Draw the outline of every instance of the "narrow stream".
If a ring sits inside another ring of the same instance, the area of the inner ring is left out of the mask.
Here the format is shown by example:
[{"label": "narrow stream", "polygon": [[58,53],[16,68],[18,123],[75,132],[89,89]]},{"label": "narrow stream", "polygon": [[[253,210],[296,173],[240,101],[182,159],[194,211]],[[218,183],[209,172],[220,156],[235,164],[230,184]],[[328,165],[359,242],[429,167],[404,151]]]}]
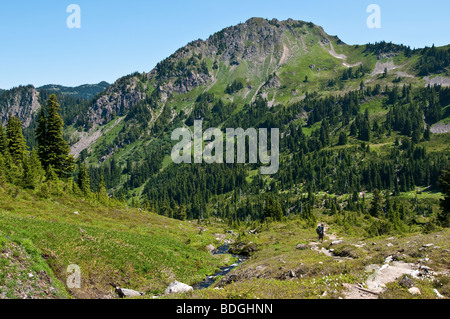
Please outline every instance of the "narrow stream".
[{"label": "narrow stream", "polygon": [[[243,256],[237,255],[231,255],[234,257],[238,258],[238,261],[231,265],[219,268],[221,269],[212,275],[210,276],[209,276],[200,283],[194,286],[194,290],[198,290],[207,288],[214,284],[217,277],[219,276],[223,276],[227,275],[230,271],[237,267],[248,259],[248,258]],[[214,255],[219,254],[228,254],[228,252],[230,244],[224,244],[223,246],[219,247]]]}]

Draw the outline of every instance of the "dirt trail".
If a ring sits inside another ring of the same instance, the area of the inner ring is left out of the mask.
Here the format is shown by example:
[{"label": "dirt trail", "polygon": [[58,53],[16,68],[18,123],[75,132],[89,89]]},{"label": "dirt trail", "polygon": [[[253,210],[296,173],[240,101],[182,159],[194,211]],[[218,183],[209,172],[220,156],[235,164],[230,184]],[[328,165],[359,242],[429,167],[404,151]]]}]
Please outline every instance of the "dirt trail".
[{"label": "dirt trail", "polygon": [[[358,284],[343,284],[346,289],[344,293],[345,299],[378,299],[378,295],[383,291],[387,283],[395,281],[403,275],[407,274],[417,278],[419,271],[419,267],[417,264],[407,263],[399,261],[393,261],[393,257],[389,256],[385,260],[383,265],[370,265],[366,267],[366,271],[373,272],[364,283]],[[351,258],[345,258],[334,256],[333,252],[323,247],[319,249],[319,242],[310,242],[311,249],[331,257],[337,260],[353,259]],[[345,239],[337,236],[335,233],[330,233],[330,229],[328,225],[324,224],[325,232],[325,237],[330,241],[338,241]],[[361,247],[361,245],[355,245],[353,246]]]},{"label": "dirt trail", "polygon": [[[319,242],[310,242],[309,245],[310,245],[312,250],[318,251],[318,252],[326,255],[330,257],[333,257],[337,259],[342,259],[333,255],[332,251],[329,250],[324,248],[323,247],[319,249],[318,244],[319,246]],[[336,234],[335,233],[331,233],[331,234],[328,232],[329,228],[329,226],[325,224],[324,225],[324,237],[326,237],[331,241],[342,240],[342,238],[338,238]]]},{"label": "dirt trail", "polygon": [[344,294],[346,299],[378,299],[378,295],[383,291],[387,283],[393,282],[399,279],[403,275],[407,274],[417,278],[419,272],[418,265],[414,264],[397,261],[392,261],[392,255],[385,259],[385,263],[381,266],[377,265],[370,265],[366,267],[366,271],[374,271],[363,284],[343,284],[347,289]]}]

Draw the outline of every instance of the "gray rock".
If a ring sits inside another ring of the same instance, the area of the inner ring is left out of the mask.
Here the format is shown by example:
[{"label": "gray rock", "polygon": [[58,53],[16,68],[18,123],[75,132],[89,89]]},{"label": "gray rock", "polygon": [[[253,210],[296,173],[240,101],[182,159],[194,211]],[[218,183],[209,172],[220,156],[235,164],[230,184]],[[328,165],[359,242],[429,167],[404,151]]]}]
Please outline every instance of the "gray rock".
[{"label": "gray rock", "polygon": [[214,254],[218,251],[217,250],[214,246],[210,244],[211,245],[207,245],[206,247],[207,251],[211,252],[210,253],[210,254]]},{"label": "gray rock", "polygon": [[433,289],[433,290],[439,299],[440,298],[446,298],[444,296],[439,293],[437,289]]},{"label": "gray rock", "polygon": [[129,289],[124,288],[116,287],[116,292],[119,296],[119,297],[123,298],[136,297],[144,295],[144,293]]},{"label": "gray rock", "polygon": [[165,291],[165,294],[180,293],[191,291],[193,290],[193,287],[190,286],[186,284],[176,281],[175,281],[169,285]]},{"label": "gray rock", "polygon": [[301,250],[305,250],[310,249],[310,246],[306,244],[298,244],[296,248],[297,249]]},{"label": "gray rock", "polygon": [[409,292],[414,295],[420,295],[421,293],[419,289],[420,288],[414,287],[412,287],[408,289]]},{"label": "gray rock", "polygon": [[413,287],[415,283],[414,280],[406,276],[403,276],[399,281],[399,285],[403,287],[408,289]]}]

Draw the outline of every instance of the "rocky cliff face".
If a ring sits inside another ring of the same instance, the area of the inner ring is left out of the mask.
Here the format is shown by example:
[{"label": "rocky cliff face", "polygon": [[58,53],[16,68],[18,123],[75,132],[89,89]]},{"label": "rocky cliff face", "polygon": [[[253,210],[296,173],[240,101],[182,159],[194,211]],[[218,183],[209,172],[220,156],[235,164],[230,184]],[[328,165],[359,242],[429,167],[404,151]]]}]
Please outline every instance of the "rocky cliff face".
[{"label": "rocky cliff face", "polygon": [[[298,28],[307,24],[309,28],[315,28],[313,24],[293,20],[279,21],[275,19],[269,21],[262,18],[252,18],[244,23],[226,28],[204,40],[196,40],[181,48],[165,60],[160,62],[154,69],[147,73],[129,75],[121,78],[94,99],[84,119],[94,126],[103,125],[109,122],[116,116],[126,115],[131,108],[142,101],[149,107],[156,108],[162,106],[171,95],[187,93],[200,86],[210,84],[215,80],[214,71],[210,65],[206,66],[207,59],[216,63],[224,62],[231,66],[239,65],[243,60],[250,61],[255,65],[253,73],[261,75],[265,62],[270,56],[270,64],[278,64],[286,60],[286,45],[282,43],[286,32],[290,32],[295,37],[301,38]],[[32,115],[40,106],[38,99],[38,90],[32,86],[27,86],[1,92],[0,107],[1,120],[4,124],[9,113],[19,116],[25,127],[29,126],[32,120]],[[269,85],[274,86],[278,85],[275,78]]]},{"label": "rocky cliff face", "polygon": [[103,125],[109,122],[116,115],[123,115],[133,106],[146,97],[146,94],[138,89],[137,84],[140,82],[136,76],[127,76],[119,80],[103,92],[103,94],[93,102],[93,106],[88,110],[88,119],[94,126],[99,125]]},{"label": "rocky cliff face", "polygon": [[[200,86],[210,84],[214,79],[214,71],[206,66],[206,58],[217,63],[222,61],[231,66],[238,65],[244,60],[251,61],[256,65],[255,69],[262,68],[268,57],[273,65],[283,62],[287,59],[287,49],[283,42],[286,32],[290,32],[295,36],[301,37],[296,28],[306,25],[310,28],[316,28],[313,24],[293,20],[281,21],[274,19],[270,21],[262,18],[253,18],[236,26],[229,27],[213,35],[206,40],[196,40],[181,48],[165,60],[160,62],[154,69],[147,73],[130,75],[122,78],[108,88],[102,95],[94,101],[88,117],[93,126],[105,124],[111,120],[113,114],[120,115],[125,115],[129,109],[141,101],[145,100],[149,107],[160,107],[173,94],[184,94]],[[157,95],[150,96],[155,90],[159,91]]]},{"label": "rocky cliff face", "polygon": [[7,91],[3,92],[0,97],[0,117],[2,125],[6,125],[9,114],[16,116],[21,120],[24,127],[28,127],[32,121],[33,115],[40,107],[39,98],[39,93],[34,86],[28,85],[30,86],[20,86]]}]

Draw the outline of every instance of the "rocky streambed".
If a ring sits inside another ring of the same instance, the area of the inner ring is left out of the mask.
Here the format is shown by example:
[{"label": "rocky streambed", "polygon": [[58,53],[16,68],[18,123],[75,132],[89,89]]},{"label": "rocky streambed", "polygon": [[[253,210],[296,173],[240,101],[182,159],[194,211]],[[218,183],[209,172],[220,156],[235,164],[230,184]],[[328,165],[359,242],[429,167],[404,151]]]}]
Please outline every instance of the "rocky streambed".
[{"label": "rocky streambed", "polygon": [[229,254],[235,258],[237,258],[237,261],[231,265],[219,268],[220,270],[204,279],[203,281],[198,284],[193,286],[194,290],[198,290],[207,288],[211,286],[215,283],[217,277],[226,275],[235,268],[237,267],[247,260],[249,258],[241,255],[236,255],[229,253],[230,244],[225,244],[218,248],[213,254]]}]

